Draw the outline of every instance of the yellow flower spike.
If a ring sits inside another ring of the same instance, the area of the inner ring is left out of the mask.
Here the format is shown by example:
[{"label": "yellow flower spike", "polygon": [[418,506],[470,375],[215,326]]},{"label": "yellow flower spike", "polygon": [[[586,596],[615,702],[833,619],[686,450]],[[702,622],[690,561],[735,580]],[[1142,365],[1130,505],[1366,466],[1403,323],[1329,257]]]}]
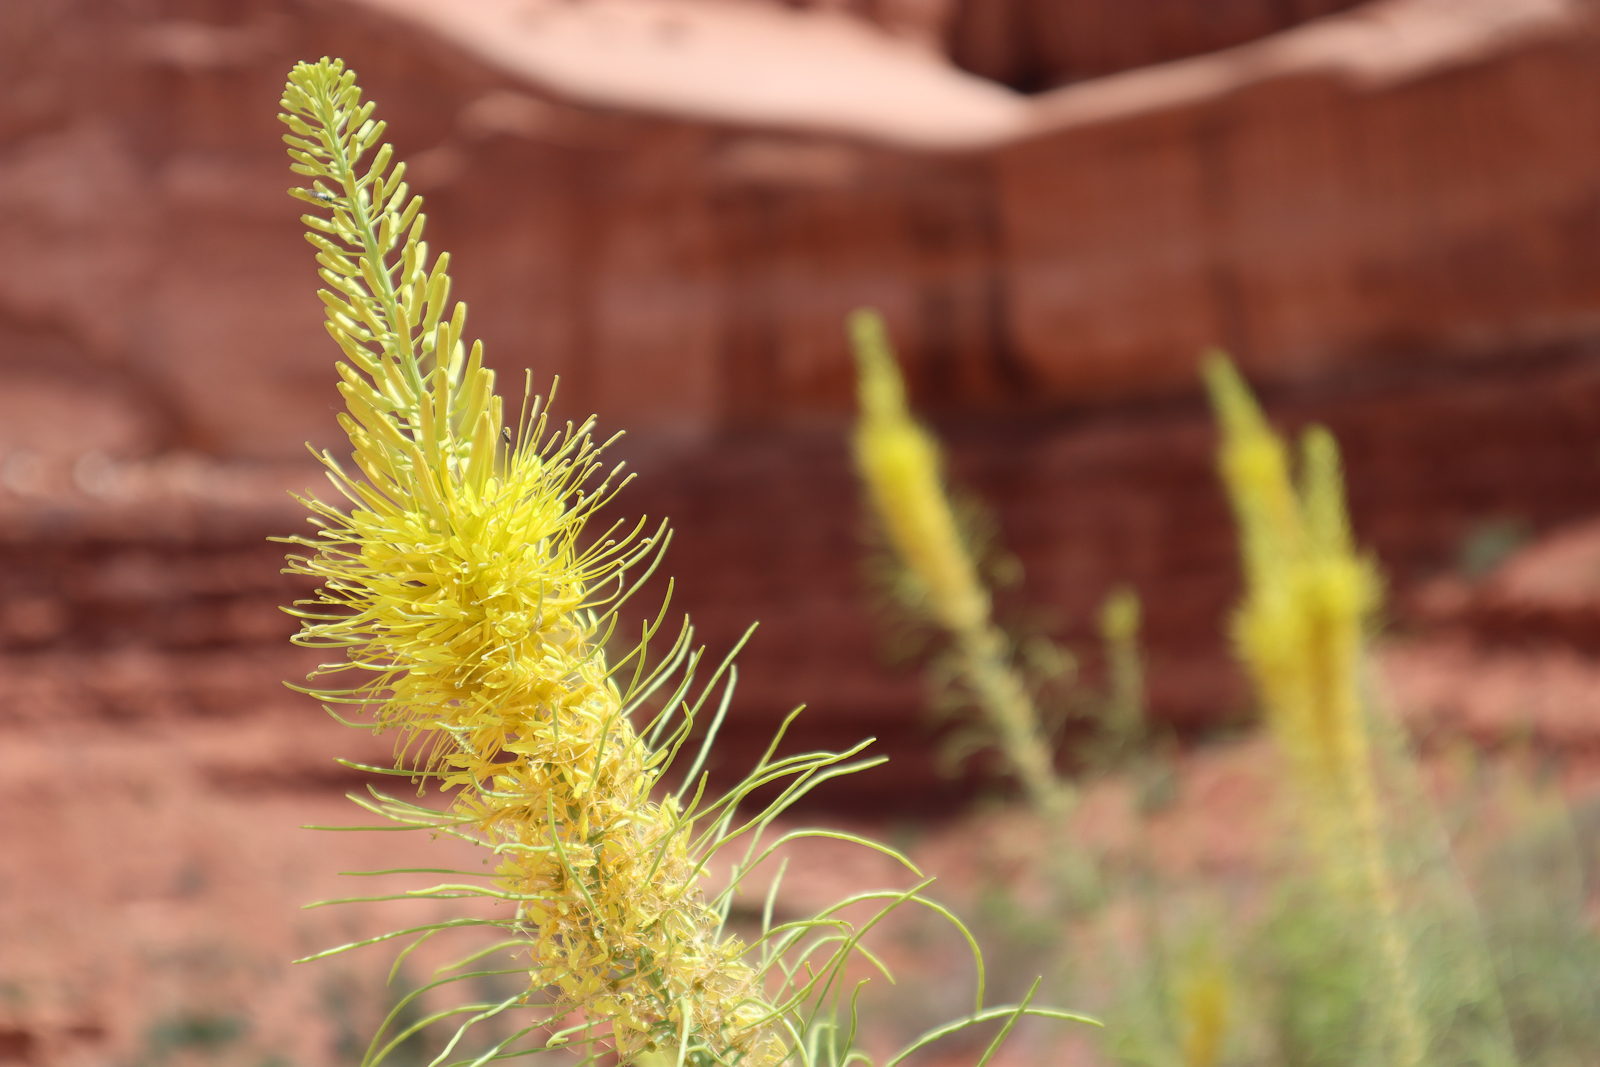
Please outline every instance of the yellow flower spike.
[{"label": "yellow flower spike", "polygon": [[[748,777],[717,799],[707,798],[701,768],[732,697],[731,655],[693,695],[699,656],[687,623],[660,658],[645,654],[666,613],[644,626],[639,645],[612,666],[604,651],[620,605],[652,571],[667,543],[667,530],[619,529],[584,538],[585,523],[616,489],[584,424],[553,431],[539,399],[530,399],[514,426],[506,425],[480,342],[465,345],[466,305],[446,306],[451,288],[445,255],[429,264],[420,199],[410,196],[386,144],[364,171],[356,165],[383,135],[343,62],[325,59],[293,69],[282,99],[292,170],[311,181],[290,193],[322,213],[302,216],[320,268],[327,327],[342,353],[339,388],[348,410],[340,415],[360,476],[348,475],[331,453],[320,456],[347,509],[308,499],[316,536],[286,539],[310,551],[289,557],[288,571],[320,580],[316,598],[296,605],[302,646],[336,650],[343,660],[317,668],[308,690],[331,711],[353,704],[371,716],[373,729],[397,731],[393,773],[451,794],[445,811],[378,793],[355,802],[402,827],[423,827],[486,847],[496,859],[480,885],[457,882],[393,895],[393,899],[477,897],[516,905],[509,917],[454,919],[408,931],[425,939],[448,929],[497,928],[526,960],[528,984],[498,1005],[468,1005],[448,1052],[477,1021],[523,1005],[536,1017],[488,1051],[451,1067],[567,1046],[586,1064],[668,1062],[680,1067],[818,1067],[804,1042],[819,1012],[839,1011],[839,974],[858,949],[833,917],[783,923],[749,948],[722,928],[740,883],[776,846],[762,844],[771,822],[817,783],[882,761],[855,758],[863,747],[774,759],[782,732]],[[676,753],[691,736],[701,738],[699,755],[674,791],[664,787]],[[779,784],[779,797],[755,815],[734,816],[752,789]],[[699,876],[714,856],[732,876],[710,900]],[[458,965],[432,987],[506,972]],[[361,1067],[376,1067],[396,1044],[380,1031]],[[983,1011],[981,960],[975,1022],[994,1016]],[[622,687],[612,677],[626,666],[634,679]],[[661,708],[639,731],[633,719]],[[1028,1014],[1079,1018],[1029,1007]],[[918,895],[903,898],[945,913]]]},{"label": "yellow flower spike", "polygon": [[1398,1067],[1416,1067],[1425,1060],[1430,1043],[1408,957],[1412,948],[1402,925],[1397,887],[1387,857],[1366,707],[1362,693],[1366,630],[1379,603],[1379,584],[1373,563],[1355,552],[1350,533],[1336,442],[1324,428],[1312,428],[1302,437],[1301,485],[1291,483],[1287,451],[1266,421],[1249,390],[1225,356],[1211,354],[1202,368],[1222,432],[1219,465],[1238,524],[1246,590],[1234,623],[1235,644],[1255,683],[1269,726],[1288,759],[1314,849],[1338,898],[1371,916],[1385,989],[1377,998],[1385,1018],[1388,1061]]},{"label": "yellow flower spike", "polygon": [[911,573],[924,588],[931,615],[946,629],[959,634],[981,628],[988,620],[991,601],[961,540],[955,519],[942,488],[941,460],[936,442],[910,415],[904,388],[881,318],[865,310],[852,314],[850,327],[858,364],[860,415],[855,437],[855,456],[885,530]]},{"label": "yellow flower spike", "polygon": [[1043,811],[1059,811],[1070,802],[1070,789],[1055,773],[1052,751],[1045,741],[1031,694],[1010,661],[1008,640],[991,618],[991,599],[964,544],[943,485],[939,450],[933,436],[916,423],[909,412],[903,382],[880,317],[867,309],[852,314],[849,325],[857,360],[860,413],[854,440],[856,463],[877,516],[895,552],[918,589],[927,615],[954,638],[961,670],[985,716],[998,735],[1000,749],[1035,807]]},{"label": "yellow flower spike", "polygon": [[1140,649],[1139,636],[1142,620],[1142,607],[1138,595],[1130,586],[1115,587],[1100,607],[1098,622],[1104,650],[1107,678],[1107,698],[1104,719],[1115,754],[1128,754],[1148,731],[1143,659]]},{"label": "yellow flower spike", "polygon": [[1179,960],[1174,992],[1180,1050],[1184,1067],[1214,1067],[1220,1061],[1231,1024],[1235,994],[1233,977],[1226,960],[1214,942],[1206,938],[1189,949]]},{"label": "yellow flower spike", "polygon": [[[576,543],[585,521],[608,491],[580,492],[598,464],[585,425],[547,439],[543,412],[530,413],[501,464],[499,407],[479,343],[463,353],[464,304],[444,315],[450,284],[442,256],[429,273],[419,203],[384,175],[391,153],[386,146],[364,174],[355,162],[382,134],[340,63],[298,65],[283,97],[296,171],[317,180],[296,194],[334,219],[307,218],[325,281],[339,293],[323,292],[330,329],[346,355],[339,384],[353,421],[343,421],[366,482],[353,481],[326,455],[330,478],[352,505],[350,512],[308,501],[323,526],[320,537],[298,541],[316,554],[292,559],[290,569],[326,582],[316,600],[296,613],[305,621],[298,644],[344,650],[348,663],[320,669],[314,678],[359,672],[354,687],[313,690],[324,702],[366,705],[379,726],[401,730],[396,766],[433,776],[457,792],[452,810],[468,817],[492,847],[515,844],[495,868],[499,889],[527,899],[521,922],[533,927],[531,987],[563,989],[565,1006],[606,1015],[606,1005],[620,1005],[631,1022],[617,1050],[628,1057],[656,1024],[684,1011],[683,990],[717,972],[715,987],[761,998],[754,972],[731,953],[710,969],[690,946],[716,940],[722,919],[691,884],[685,862],[662,862],[650,883],[629,883],[641,857],[662,847],[663,823],[648,814],[652,775],[598,647],[604,612],[627,568],[646,562],[660,538],[626,538],[583,552]],[[759,1029],[728,1045],[716,995],[698,995],[689,1014],[709,1055],[752,1065],[777,1062]]]}]

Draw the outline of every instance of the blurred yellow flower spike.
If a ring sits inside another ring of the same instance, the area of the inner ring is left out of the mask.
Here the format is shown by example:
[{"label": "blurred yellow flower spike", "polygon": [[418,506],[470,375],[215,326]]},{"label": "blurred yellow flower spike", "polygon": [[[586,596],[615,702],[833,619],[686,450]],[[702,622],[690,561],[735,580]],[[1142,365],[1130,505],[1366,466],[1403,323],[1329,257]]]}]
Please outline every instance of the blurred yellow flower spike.
[{"label": "blurred yellow flower spike", "polygon": [[1232,973],[1218,946],[1206,939],[1191,948],[1178,962],[1175,986],[1175,1010],[1179,1031],[1179,1044],[1183,1067],[1215,1067],[1221,1061],[1229,1030],[1236,992]]},{"label": "blurred yellow flower spike", "polygon": [[1364,688],[1365,632],[1380,601],[1380,583],[1372,560],[1355,552],[1349,527],[1337,446],[1330,432],[1315,426],[1302,435],[1299,486],[1291,480],[1287,449],[1267,423],[1247,386],[1224,355],[1208,356],[1202,369],[1221,428],[1219,464],[1239,527],[1245,595],[1234,621],[1234,641],[1255,683],[1270,729],[1287,757],[1315,852],[1336,894],[1371,919],[1383,972],[1389,1062],[1401,1067],[1422,1063],[1430,1042],[1419,1012],[1397,889],[1387,856]]},{"label": "blurred yellow flower spike", "polygon": [[863,309],[852,314],[849,325],[857,361],[860,414],[853,442],[856,462],[877,517],[917,593],[921,612],[953,638],[959,669],[998,740],[1000,750],[1036,808],[1059,812],[1071,802],[1071,788],[1055,774],[1053,754],[1044,736],[1033,699],[1019,673],[1011,666],[1010,641],[992,619],[990,595],[963,540],[944,487],[938,443],[910,415],[902,379],[880,315]]},{"label": "blurred yellow flower spike", "polygon": [[939,446],[930,434],[915,422],[909,411],[903,382],[880,317],[871,311],[857,311],[849,321],[857,359],[860,413],[855,436],[855,455],[879,517],[895,549],[923,590],[931,617],[954,634],[976,630],[988,621],[991,600],[961,539],[953,512],[943,489]]},{"label": "blurred yellow flower spike", "polygon": [[1258,686],[1274,732],[1296,766],[1298,780],[1315,792],[1315,809],[1346,809],[1368,781],[1362,770],[1371,757],[1361,694],[1364,632],[1379,601],[1380,585],[1372,561],[1355,553],[1348,526],[1336,443],[1325,429],[1313,426],[1302,437],[1301,487],[1291,482],[1287,453],[1231,365],[1215,356],[1204,369],[1224,435],[1219,462],[1240,529],[1247,595],[1235,619],[1235,638]]}]

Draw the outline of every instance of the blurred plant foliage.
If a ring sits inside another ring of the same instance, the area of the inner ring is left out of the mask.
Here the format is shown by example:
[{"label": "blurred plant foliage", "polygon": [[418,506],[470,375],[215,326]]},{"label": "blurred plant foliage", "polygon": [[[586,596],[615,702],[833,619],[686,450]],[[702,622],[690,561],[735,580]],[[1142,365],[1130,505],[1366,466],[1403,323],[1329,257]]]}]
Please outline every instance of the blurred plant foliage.
[{"label": "blurred plant foliage", "polygon": [[[1382,959],[1376,959],[1365,917],[1331,894],[1304,852],[1286,846],[1265,885],[1246,891],[1228,877],[1111,874],[1106,892],[1112,901],[1138,901],[1136,929],[1116,928],[1111,907],[1078,919],[1082,933],[1066,938],[1061,950],[1095,956],[1057,986],[1104,1014],[1106,1058],[1129,1067],[1199,1067],[1388,1065]],[[1600,842],[1600,806],[1570,809],[1554,782],[1541,781],[1539,771],[1511,763],[1449,786],[1442,814],[1461,825],[1450,850],[1462,874],[1448,869],[1449,857],[1415,857],[1400,878],[1420,1021],[1429,1036],[1420,1061],[1432,1067],[1487,1064],[1564,1067],[1595,1063],[1600,1049],[1600,947],[1592,913]],[[991,956],[1002,962],[1009,952],[1003,941],[991,947]],[[1216,1033],[1216,1040],[1193,1041],[1195,1033]],[[1415,816],[1398,811],[1391,822]]]},{"label": "blurred plant foliage", "polygon": [[[976,930],[1002,964],[1032,969],[1054,959],[1053,990],[1104,1012],[1103,1054],[1126,1067],[1573,1067],[1600,1062],[1600,942],[1594,923],[1600,804],[1571,812],[1555,786],[1506,763],[1472,765],[1441,812],[1424,786],[1407,740],[1382,706],[1371,676],[1369,643],[1383,595],[1376,563],[1353,545],[1336,442],[1325,429],[1310,427],[1293,452],[1268,424],[1243,380],[1220,353],[1202,366],[1221,430],[1219,469],[1237,520],[1245,592],[1231,631],[1278,755],[1285,835],[1256,884],[1165,872],[1141,827],[1161,805],[1148,803],[1149,783],[1175,780],[1146,720],[1138,601],[1129,590],[1114,591],[1101,610],[1105,688],[1088,701],[1070,654],[1050,646],[1070,692],[1051,691],[1023,642],[996,625],[982,561],[998,538],[991,520],[969,533],[981,505],[950,503],[935,438],[912,420],[881,322],[869,312],[851,320],[862,385],[856,459],[891,562],[878,566],[908,616],[945,635],[949,649],[934,661],[933,682],[977,720],[962,749],[996,745],[1042,819],[1028,857],[986,856]],[[1119,851],[1087,844],[1068,829],[1073,788],[1040,772],[1052,768],[1065,706],[1095,726],[1072,741],[1081,767],[1124,771],[1135,800],[1133,842]],[[1503,556],[1511,539],[1498,529],[1474,554]],[[1049,890],[1019,898],[1018,885],[1040,877]]]}]

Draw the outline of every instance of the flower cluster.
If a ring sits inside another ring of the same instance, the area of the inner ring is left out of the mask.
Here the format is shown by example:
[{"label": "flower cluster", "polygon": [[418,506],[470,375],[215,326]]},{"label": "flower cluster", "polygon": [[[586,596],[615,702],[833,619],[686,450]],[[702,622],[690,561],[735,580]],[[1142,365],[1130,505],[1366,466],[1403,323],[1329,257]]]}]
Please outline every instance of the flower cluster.
[{"label": "flower cluster", "polygon": [[1058,811],[1070,800],[1070,789],[1055,773],[1053,756],[1027,685],[1013,664],[1009,639],[992,619],[992,601],[962,535],[943,484],[939,447],[934,437],[911,417],[904,386],[880,316],[863,309],[851,316],[850,327],[857,360],[860,415],[853,441],[856,463],[876,515],[904,571],[903,578],[919,611],[952,636],[957,669],[998,740],[1000,750],[1036,808]]},{"label": "flower cluster", "polygon": [[1288,453],[1232,365],[1221,355],[1212,355],[1202,368],[1223,433],[1219,462],[1239,526],[1246,593],[1233,627],[1240,655],[1253,677],[1271,730],[1289,762],[1317,859],[1340,904],[1363,916],[1374,937],[1382,990],[1385,1061],[1402,1067],[1423,1063],[1430,1040],[1419,1006],[1399,892],[1388,855],[1364,685],[1365,631],[1380,599],[1376,566],[1355,551],[1350,531],[1336,441],[1326,429],[1314,426],[1303,434],[1299,486],[1290,477]]},{"label": "flower cluster", "polygon": [[1292,762],[1296,779],[1309,796],[1308,815],[1324,815],[1319,850],[1329,856],[1351,853],[1349,821],[1370,789],[1371,741],[1361,692],[1365,629],[1378,602],[1379,583],[1373,562],[1354,551],[1346,514],[1337,446],[1328,430],[1314,426],[1303,436],[1300,486],[1291,479],[1288,452],[1229,363],[1215,356],[1204,368],[1222,431],[1221,471],[1238,519],[1247,594],[1233,625],[1240,654],[1255,678],[1273,733]]},{"label": "flower cluster", "polygon": [[694,1062],[774,1065],[788,1054],[743,943],[720,935],[722,914],[704,899],[689,837],[695,825],[675,799],[650,799],[671,748],[653,748],[637,735],[603,647],[629,569],[648,563],[664,535],[601,537],[584,549],[579,534],[608,491],[586,426],[551,434],[535,402],[509,427],[479,342],[465,348],[465,305],[449,309],[448,256],[429,262],[419,198],[410,195],[387,144],[364,170],[357,163],[384,133],[343,63],[326,60],[294,68],[282,102],[293,169],[311,182],[293,193],[323,213],[304,216],[320,269],[328,329],[347,359],[337,364],[348,412],[339,414],[360,476],[321,456],[349,508],[308,501],[320,530],[289,568],[324,583],[315,600],[299,606],[301,645],[343,651],[343,661],[320,668],[311,691],[327,704],[359,705],[398,734],[396,769],[435,777],[454,797],[451,814],[499,856],[494,895],[518,902],[517,927],[531,956],[530,988],[611,1028],[611,1044],[627,1063],[648,1049],[673,1050]]}]

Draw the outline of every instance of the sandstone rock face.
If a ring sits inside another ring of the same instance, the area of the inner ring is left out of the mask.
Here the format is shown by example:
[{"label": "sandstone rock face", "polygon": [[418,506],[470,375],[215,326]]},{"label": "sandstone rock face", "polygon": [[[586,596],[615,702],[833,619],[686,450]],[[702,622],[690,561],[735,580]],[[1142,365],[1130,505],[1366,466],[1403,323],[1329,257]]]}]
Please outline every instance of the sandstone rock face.
[{"label": "sandstone rock face", "polygon": [[1170,0],[964,0],[945,16],[946,46],[952,59],[965,69],[1019,89],[1036,90],[1210,52],[1245,43],[1314,18],[1354,7],[1360,0],[1210,0],[1206,2],[1174,2]]},{"label": "sandstone rock face", "polygon": [[1585,335],[1596,313],[1592,122],[1594,38],[1583,10],[1552,0],[1486,4],[1415,0],[1367,5],[1242,47],[1021,98],[838,13],[671,0],[598,0],[584,5],[484,3],[465,13],[424,0],[305,4],[257,0],[211,14],[179,7],[133,10],[86,1],[72,8],[38,2],[9,5],[0,210],[0,318],[7,363],[117,388],[146,413],[139,448],[196,447],[224,456],[282,458],[327,435],[331,379],[270,115],[281,72],[296,56],[338,51],[362,72],[429,198],[435,243],[457,254],[460,289],[501,368],[563,375],[572,409],[597,409],[615,424],[703,436],[725,427],[844,416],[850,400],[840,317],[863,302],[885,308],[927,403],[948,411],[1153,395],[1187,387],[1195,351],[1221,341],[1266,376],[1313,378],[1379,361],[1494,351]]},{"label": "sandstone rock face", "polygon": [[[1354,92],[1333,79],[1286,71],[1200,107],[1179,108],[1061,131],[999,153],[1009,255],[1022,268],[1009,276],[1017,348],[1028,371],[1049,395],[1144,392],[1163,380],[1178,388],[1191,374],[1191,354],[1204,345],[1223,343],[1262,377],[1309,379],[1356,372],[1363,365],[1492,354],[1547,339],[1583,336],[1590,327],[1597,280],[1593,261],[1595,143],[1559,133],[1544,118],[1514,119],[1512,101],[1562,95],[1555,85],[1584,71],[1587,31],[1523,47],[1494,59]],[[1330,20],[1295,32],[1308,47],[1338,26]],[[1265,62],[1287,41],[1249,46]],[[1389,79],[1381,60],[1365,77]],[[1549,167],[1523,165],[1550,152]]]},{"label": "sandstone rock face", "polygon": [[[425,0],[250,0],[221,6],[27,0],[0,9],[0,416],[0,493],[24,510],[57,491],[106,502],[132,460],[192,455],[239,464],[292,463],[304,444],[334,445],[332,360],[272,118],[284,71],[298,57],[341,54],[360,72],[427,198],[432,242],[454,252],[458,289],[511,393],[525,367],[537,389],[560,374],[559,411],[635,432],[618,450],[646,475],[623,506],[676,519],[679,592],[715,648],[762,618],[745,677],[753,738],[788,704],[813,701],[819,735],[857,730],[863,714],[910,744],[920,736],[916,679],[883,674],[862,600],[859,523],[843,440],[852,382],[840,321],[856,305],[881,306],[903,351],[917,401],[950,437],[955,474],[993,503],[1029,575],[1025,596],[1081,641],[1094,605],[1117,582],[1134,581],[1147,600],[1158,709],[1192,723],[1242,700],[1220,638],[1232,580],[1231,533],[1208,471],[1209,428],[1191,387],[1197,351],[1227,344],[1289,415],[1327,417],[1347,439],[1359,528],[1404,578],[1445,562],[1475,519],[1504,512],[1543,524],[1583,513],[1593,493],[1591,347],[1600,304],[1593,9],[1563,0],[1390,0],[1360,5],[1225,5],[1141,7],[1101,38],[1094,4],[1039,5],[1120,59],[1061,58],[1051,78],[1078,78],[1149,59],[1168,60],[1026,96],[945,63],[927,42],[933,25],[963,49],[963,21],[1000,6],[797,5],[677,0],[440,4]],[[44,632],[55,608],[26,609],[18,633]]]}]

